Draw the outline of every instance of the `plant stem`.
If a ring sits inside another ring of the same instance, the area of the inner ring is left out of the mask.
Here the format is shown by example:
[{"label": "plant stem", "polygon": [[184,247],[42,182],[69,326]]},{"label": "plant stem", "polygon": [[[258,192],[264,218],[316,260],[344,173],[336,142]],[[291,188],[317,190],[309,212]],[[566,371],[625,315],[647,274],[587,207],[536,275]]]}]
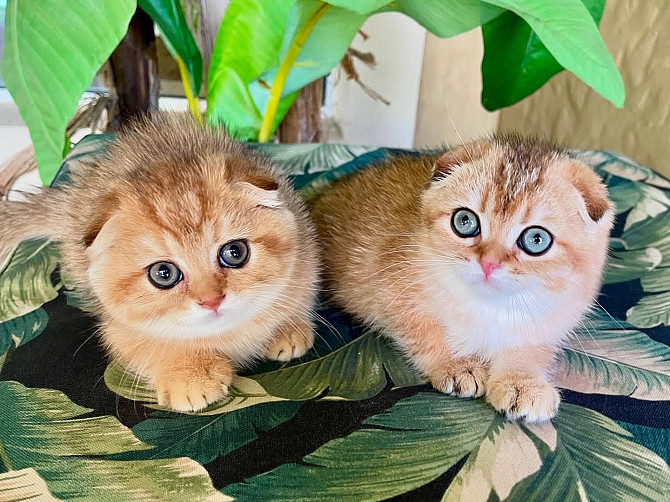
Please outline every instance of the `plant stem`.
[{"label": "plant stem", "polygon": [[272,85],[269,98],[263,118],[258,140],[260,142],[266,142],[270,139],[280,99],[288,76],[303,46],[317,22],[332,5],[321,2],[307,20],[305,24],[297,33],[281,63]]},{"label": "plant stem", "polygon": [[185,96],[188,102],[189,108],[191,114],[198,124],[202,125],[202,116],[197,98],[193,94],[187,69],[185,64],[181,57],[177,56],[176,59],[180,74],[180,77],[184,88]]}]

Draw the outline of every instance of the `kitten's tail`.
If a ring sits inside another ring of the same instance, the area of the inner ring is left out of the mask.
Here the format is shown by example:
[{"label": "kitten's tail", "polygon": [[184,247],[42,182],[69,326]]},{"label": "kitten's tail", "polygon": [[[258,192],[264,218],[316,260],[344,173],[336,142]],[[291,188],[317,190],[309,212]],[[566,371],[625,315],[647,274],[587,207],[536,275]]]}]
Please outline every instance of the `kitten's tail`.
[{"label": "kitten's tail", "polygon": [[51,189],[43,189],[37,194],[25,194],[23,201],[12,201],[0,200],[0,271],[8,259],[22,241],[37,238],[45,238],[49,240],[57,240],[61,237],[62,222],[60,222],[51,202]]}]

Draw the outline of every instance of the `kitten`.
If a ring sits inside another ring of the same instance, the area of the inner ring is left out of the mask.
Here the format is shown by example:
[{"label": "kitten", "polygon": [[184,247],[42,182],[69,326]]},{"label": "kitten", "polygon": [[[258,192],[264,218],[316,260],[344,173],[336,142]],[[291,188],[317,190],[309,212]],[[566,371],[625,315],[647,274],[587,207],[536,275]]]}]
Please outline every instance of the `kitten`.
[{"label": "kitten", "polygon": [[310,315],[317,287],[317,249],[314,229],[305,207],[285,176],[267,160],[219,131],[200,128],[186,116],[160,115],[138,122],[118,135],[107,154],[92,166],[72,175],[70,185],[60,188],[47,188],[23,202],[0,202],[0,251],[13,249],[22,239],[44,237],[60,242],[62,273],[101,321],[101,338],[113,357],[154,384],[160,404],[178,411],[196,411],[227,395],[234,370],[263,355],[284,361],[304,355],[314,342]]},{"label": "kitten", "polygon": [[556,412],[561,398],[551,382],[552,364],[557,351],[594,301],[600,286],[614,214],[604,185],[592,170],[560,149],[515,137],[477,141],[437,155],[399,156],[335,182],[315,203],[312,211],[322,243],[326,285],[332,292],[333,300],[359,319],[387,332],[439,391],[464,397],[487,395],[488,402],[509,418],[534,422],[550,419]]}]

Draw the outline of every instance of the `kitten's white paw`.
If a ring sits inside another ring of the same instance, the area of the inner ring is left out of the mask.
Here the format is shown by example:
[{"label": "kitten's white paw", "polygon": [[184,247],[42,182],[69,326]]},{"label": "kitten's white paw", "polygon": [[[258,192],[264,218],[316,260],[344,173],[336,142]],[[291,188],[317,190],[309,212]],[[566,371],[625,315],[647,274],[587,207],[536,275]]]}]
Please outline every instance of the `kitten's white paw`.
[{"label": "kitten's white paw", "polygon": [[229,364],[225,361],[213,361],[209,360],[207,364],[176,368],[164,371],[155,381],[158,404],[179,412],[194,412],[205,408],[209,405],[222,399],[229,393],[229,387],[232,382],[233,372]]},{"label": "kitten's white paw", "polygon": [[303,356],[314,344],[315,335],[311,326],[305,322],[299,321],[299,322],[283,325],[270,342],[266,350],[266,357],[270,359],[281,361],[288,361]]},{"label": "kitten's white paw", "polygon": [[454,359],[434,373],[430,378],[433,387],[443,393],[455,395],[459,397],[480,397],[485,394],[486,386],[486,381],[488,377],[488,368],[485,362],[478,358],[472,357],[466,358]]},{"label": "kitten's white paw", "polygon": [[544,379],[527,375],[514,373],[507,375],[500,379],[488,382],[487,401],[509,420],[517,420],[522,419],[527,423],[543,422],[551,419],[556,415],[560,402],[560,395],[556,388]]}]

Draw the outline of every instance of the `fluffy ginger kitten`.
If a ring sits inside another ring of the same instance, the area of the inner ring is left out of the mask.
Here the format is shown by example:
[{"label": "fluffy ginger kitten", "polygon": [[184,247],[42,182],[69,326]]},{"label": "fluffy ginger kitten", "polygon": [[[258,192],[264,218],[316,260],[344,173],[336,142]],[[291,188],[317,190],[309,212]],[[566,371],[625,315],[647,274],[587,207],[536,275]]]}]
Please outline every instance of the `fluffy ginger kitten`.
[{"label": "fluffy ginger kitten", "polygon": [[509,418],[535,422],[550,419],[556,412],[561,398],[551,381],[552,365],[557,351],[592,304],[599,289],[614,214],[604,185],[592,170],[562,150],[510,136],[471,143],[439,155],[399,156],[335,182],[316,202],[312,212],[321,239],[326,282],[334,301],[358,318],[388,333],[438,391],[463,397],[482,396]]},{"label": "fluffy ginger kitten", "polygon": [[317,250],[314,231],[305,207],[285,176],[267,160],[218,131],[199,128],[189,117],[177,115],[157,115],[150,120],[140,121],[117,136],[108,153],[91,166],[72,174],[70,185],[55,189],[47,188],[23,202],[0,202],[0,254],[6,253],[24,239],[46,237],[60,243],[63,275],[101,320],[101,337],[110,354],[131,370],[149,379],[156,388],[159,404],[180,411],[197,411],[227,395],[235,369],[261,356],[284,361],[303,355],[314,343],[310,314],[317,287]]}]

